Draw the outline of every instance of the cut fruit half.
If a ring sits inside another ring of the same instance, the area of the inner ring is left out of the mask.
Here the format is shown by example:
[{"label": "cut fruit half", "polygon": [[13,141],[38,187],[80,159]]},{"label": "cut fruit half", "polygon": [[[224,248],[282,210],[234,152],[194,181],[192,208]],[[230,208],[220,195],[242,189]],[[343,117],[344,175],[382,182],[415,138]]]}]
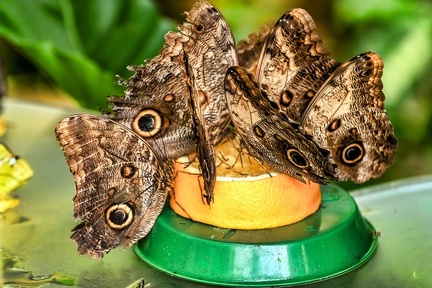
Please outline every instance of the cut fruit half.
[{"label": "cut fruit half", "polygon": [[223,228],[250,230],[257,229],[274,228],[298,222],[317,211],[321,202],[320,185],[309,181],[303,183],[287,175],[273,172],[267,167],[259,163],[242,149],[239,140],[235,138],[226,141],[216,147],[216,151],[218,156],[216,185],[214,191],[214,201],[208,206],[201,196],[203,183],[197,161],[191,161],[195,156],[183,157],[177,160],[175,168],[176,172],[176,178],[174,182],[174,192],[170,196],[170,206],[179,215],[199,222]]}]

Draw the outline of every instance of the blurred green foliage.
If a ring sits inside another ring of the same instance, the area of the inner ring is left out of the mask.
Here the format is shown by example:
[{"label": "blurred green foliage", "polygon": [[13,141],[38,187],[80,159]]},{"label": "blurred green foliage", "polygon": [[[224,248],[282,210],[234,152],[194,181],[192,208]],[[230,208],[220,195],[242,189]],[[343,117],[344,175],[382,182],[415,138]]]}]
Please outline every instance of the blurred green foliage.
[{"label": "blurred green foliage", "polygon": [[[230,25],[237,40],[244,38],[263,24],[276,21],[284,12],[295,7],[305,8],[313,17],[326,47],[337,60],[344,61],[362,52],[373,50],[381,55],[385,64],[383,79],[387,111],[394,125],[400,144],[395,165],[389,169],[381,179],[369,181],[364,185],[415,175],[432,173],[432,140],[430,136],[432,124],[432,24],[432,2],[425,0],[331,0],[327,1],[317,0],[268,1],[248,0],[215,0],[211,2],[222,12]],[[148,0],[128,0],[124,1],[110,0],[1,0],[0,5],[0,37],[36,67],[38,71],[78,100],[81,105],[88,108],[104,107],[107,95],[116,94],[121,96],[123,88],[116,85],[114,75],[119,74],[124,77],[128,77],[126,66],[139,64],[157,54],[163,43],[163,35],[174,28],[173,24],[184,20],[183,11],[189,10],[195,1],[176,1],[160,0],[156,4]],[[360,187],[349,183],[342,183],[345,188]],[[167,16],[177,18],[170,21]]]},{"label": "blurred green foliage", "polygon": [[158,52],[164,41],[163,36],[167,30],[174,28],[172,22],[161,16],[152,2],[144,0],[90,0],[1,0],[0,5],[0,36],[11,45],[34,65],[38,71],[75,98],[82,106],[93,109],[105,107],[106,96],[112,94],[122,94],[123,87],[117,85],[115,75],[125,70],[126,66],[130,64],[141,64],[144,59],[153,57]]},{"label": "blurred green foliage", "polygon": [[[395,179],[432,172],[432,139],[430,135],[432,124],[432,84],[431,80],[432,70],[432,1],[389,0],[381,1],[368,1],[338,0],[334,2],[335,20],[332,25],[336,34],[341,40],[343,50],[337,49],[338,55],[342,55],[344,59],[362,51],[374,50],[381,54],[385,64],[383,79],[386,102],[386,109],[393,124],[399,140],[399,145],[395,165],[389,169],[379,181]],[[369,185],[377,181],[372,181],[365,184]]]}]

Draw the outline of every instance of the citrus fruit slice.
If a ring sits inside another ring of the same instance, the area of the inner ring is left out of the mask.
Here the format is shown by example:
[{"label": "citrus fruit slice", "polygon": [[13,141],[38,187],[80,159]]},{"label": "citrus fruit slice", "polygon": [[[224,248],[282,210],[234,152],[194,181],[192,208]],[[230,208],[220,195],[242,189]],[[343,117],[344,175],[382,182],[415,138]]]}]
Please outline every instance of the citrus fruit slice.
[{"label": "citrus fruit slice", "polygon": [[226,140],[215,148],[218,156],[216,184],[214,190],[214,201],[208,206],[202,196],[203,180],[196,161],[192,161],[193,156],[179,158],[175,165],[176,177],[173,191],[170,197],[170,206],[178,215],[203,223],[223,228],[250,230],[272,228],[283,226],[297,222],[316,212],[321,202],[320,185],[309,181],[303,183],[287,175],[273,172],[267,167],[259,163],[242,149],[238,138]]}]

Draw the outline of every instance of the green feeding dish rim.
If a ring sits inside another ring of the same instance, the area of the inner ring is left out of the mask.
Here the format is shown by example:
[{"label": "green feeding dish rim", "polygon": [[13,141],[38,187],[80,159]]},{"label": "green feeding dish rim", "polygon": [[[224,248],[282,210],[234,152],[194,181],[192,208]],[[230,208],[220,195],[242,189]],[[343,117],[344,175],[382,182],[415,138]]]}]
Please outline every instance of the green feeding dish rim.
[{"label": "green feeding dish rim", "polygon": [[201,283],[229,286],[243,286],[256,287],[297,285],[321,281],[338,276],[353,270],[363,264],[372,257],[377,247],[378,239],[373,226],[363,218],[353,198],[344,190],[334,185],[322,186],[322,204],[320,210],[299,222],[278,228],[248,231],[244,230],[224,229],[192,221],[179,216],[167,206],[166,206],[156,222],[151,232],[134,246],[135,253],[148,265],[173,276]]}]

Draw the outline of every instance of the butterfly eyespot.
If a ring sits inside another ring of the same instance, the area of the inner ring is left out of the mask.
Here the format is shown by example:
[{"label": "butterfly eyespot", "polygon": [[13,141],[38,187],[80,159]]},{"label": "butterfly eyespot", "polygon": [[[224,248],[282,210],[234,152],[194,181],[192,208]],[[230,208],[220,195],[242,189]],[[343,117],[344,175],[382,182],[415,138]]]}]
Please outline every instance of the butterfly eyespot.
[{"label": "butterfly eyespot", "polygon": [[356,128],[352,128],[348,131],[352,134],[358,134],[358,129]]},{"label": "butterfly eyespot", "polygon": [[291,103],[294,96],[290,91],[286,90],[281,93],[279,101],[281,106],[288,107]]},{"label": "butterfly eyespot", "polygon": [[116,187],[112,187],[107,190],[107,195],[110,197],[112,197],[117,193],[118,189]]},{"label": "butterfly eyespot", "polygon": [[359,74],[363,77],[367,77],[371,75],[372,74],[372,70],[370,69],[366,70],[364,70]]},{"label": "butterfly eyespot", "polygon": [[329,132],[333,132],[337,130],[342,124],[341,119],[337,119],[333,120],[328,126],[327,129]]},{"label": "butterfly eyespot", "polygon": [[260,138],[263,138],[265,136],[265,132],[261,127],[257,126],[255,126],[254,128],[253,126],[253,131],[256,136]]},{"label": "butterfly eyespot", "polygon": [[123,229],[127,227],[132,223],[133,217],[134,217],[132,208],[128,205],[123,203],[119,204],[115,204],[111,206],[106,210],[105,215],[106,222],[112,229],[119,230]]},{"label": "butterfly eyespot", "polygon": [[200,33],[204,32],[204,26],[201,24],[199,24],[195,26],[195,28],[196,32]]},{"label": "butterfly eyespot", "polygon": [[[373,67],[373,63],[370,61],[365,61],[362,66],[364,67],[362,68],[368,69]],[[365,59],[367,60],[369,60],[371,59],[368,57],[369,59]]]},{"label": "butterfly eyespot", "polygon": [[286,153],[289,161],[296,166],[303,169],[308,167],[308,162],[302,153],[301,154],[298,150],[294,149],[290,148],[292,149],[288,149]]},{"label": "butterfly eyespot", "polygon": [[312,90],[308,90],[304,95],[304,97],[309,98],[311,98],[315,96],[315,92]]},{"label": "butterfly eyespot", "polygon": [[354,142],[344,147],[342,151],[341,160],[344,164],[349,165],[354,165],[361,161],[365,153],[363,146],[360,142]]},{"label": "butterfly eyespot", "polygon": [[126,165],[122,167],[121,168],[120,172],[122,177],[125,178],[129,179],[133,177],[136,173],[138,169],[134,166],[130,165]]},{"label": "butterfly eyespot", "polygon": [[157,134],[161,130],[162,124],[162,118],[159,112],[152,109],[146,109],[138,113],[134,119],[131,126],[134,132],[135,132],[142,137],[146,138],[151,137]]},{"label": "butterfly eyespot", "polygon": [[175,100],[175,96],[172,94],[168,94],[164,96],[163,100],[166,102],[173,102]]}]

